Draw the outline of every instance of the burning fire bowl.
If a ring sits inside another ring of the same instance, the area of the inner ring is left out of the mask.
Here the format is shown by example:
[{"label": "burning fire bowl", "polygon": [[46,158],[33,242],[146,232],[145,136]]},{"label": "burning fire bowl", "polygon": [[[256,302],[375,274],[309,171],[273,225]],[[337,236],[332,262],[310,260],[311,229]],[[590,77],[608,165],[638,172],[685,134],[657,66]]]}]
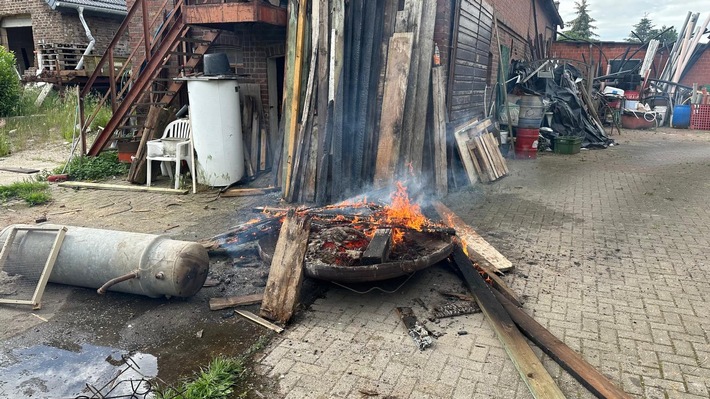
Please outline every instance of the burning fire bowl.
[{"label": "burning fire bowl", "polygon": [[[404,236],[404,242],[394,248],[391,255],[391,259],[386,262],[372,265],[360,265],[355,254],[350,262],[325,251],[319,250],[324,244],[323,240],[319,242],[318,234],[312,235],[304,266],[305,274],[309,277],[323,280],[350,283],[379,281],[403,276],[431,266],[447,258],[452,251],[453,245],[450,235],[411,231],[407,231]],[[276,245],[276,237],[269,236],[262,238],[259,242],[260,255],[265,262],[270,262]],[[353,254],[359,250],[352,250]]]}]

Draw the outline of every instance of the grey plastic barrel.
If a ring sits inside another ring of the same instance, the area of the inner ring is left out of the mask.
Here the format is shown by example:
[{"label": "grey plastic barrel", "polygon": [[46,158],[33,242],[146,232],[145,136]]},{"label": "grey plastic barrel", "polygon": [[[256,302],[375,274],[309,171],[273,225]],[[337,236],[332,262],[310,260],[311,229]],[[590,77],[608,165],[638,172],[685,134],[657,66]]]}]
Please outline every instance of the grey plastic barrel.
[{"label": "grey plastic barrel", "polygon": [[[209,259],[207,251],[198,243],[174,240],[164,236],[118,231],[67,226],[67,232],[49,280],[50,282],[98,289],[111,280],[134,273],[136,277],[110,286],[108,290],[154,297],[168,296],[189,297],[198,292],[206,280],[209,267]],[[56,233],[40,231],[18,231],[11,248],[5,266],[5,271],[9,273],[21,271],[12,269],[21,265],[44,265],[51,249]],[[4,244],[11,228],[17,226],[9,226],[0,233],[0,245]],[[43,225],[47,227],[62,227],[53,225]]]}]

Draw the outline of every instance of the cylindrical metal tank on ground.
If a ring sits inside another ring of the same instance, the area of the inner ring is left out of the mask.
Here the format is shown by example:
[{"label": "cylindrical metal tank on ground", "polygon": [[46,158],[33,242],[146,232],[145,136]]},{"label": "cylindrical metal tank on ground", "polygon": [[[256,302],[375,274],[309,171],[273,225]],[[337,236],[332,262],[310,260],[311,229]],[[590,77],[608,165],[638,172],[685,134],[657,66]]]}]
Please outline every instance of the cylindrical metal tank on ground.
[{"label": "cylindrical metal tank on ground", "polygon": [[[209,267],[209,258],[206,250],[196,242],[177,241],[164,236],[118,231],[67,226],[67,232],[50,276],[49,282],[93,288],[98,288],[119,277],[135,274],[133,278],[111,285],[109,290],[155,297],[167,296],[188,297],[198,292],[206,280]],[[9,273],[20,273],[19,267],[31,266],[42,268],[46,262],[57,233],[50,231],[18,231],[9,252],[4,270]],[[0,246],[6,242],[9,232],[14,226],[9,226],[0,232]],[[62,228],[56,225],[42,225],[51,228]]]},{"label": "cylindrical metal tank on ground", "polygon": [[244,160],[238,83],[234,77],[216,76],[203,76],[191,78],[184,78],[187,82],[194,147],[197,155],[196,162],[197,177],[199,183],[211,186],[228,186],[240,180],[244,173]]}]

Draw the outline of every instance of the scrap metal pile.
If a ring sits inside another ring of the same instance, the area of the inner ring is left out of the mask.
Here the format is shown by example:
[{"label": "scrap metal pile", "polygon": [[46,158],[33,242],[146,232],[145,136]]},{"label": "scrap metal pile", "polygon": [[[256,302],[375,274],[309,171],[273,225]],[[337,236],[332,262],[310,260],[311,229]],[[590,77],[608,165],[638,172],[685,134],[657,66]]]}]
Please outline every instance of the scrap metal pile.
[{"label": "scrap metal pile", "polygon": [[552,73],[551,77],[541,77],[536,71],[538,65],[521,61],[513,60],[510,77],[515,78],[520,77],[521,83],[516,84],[516,89],[524,93],[542,96],[548,112],[552,113],[551,127],[552,133],[541,131],[542,135],[551,140],[558,136],[574,136],[582,138],[582,147],[590,147],[605,148],[613,142],[607,135],[597,115],[589,94],[583,82],[583,74],[576,68],[568,63],[559,63],[547,62],[551,67]]}]

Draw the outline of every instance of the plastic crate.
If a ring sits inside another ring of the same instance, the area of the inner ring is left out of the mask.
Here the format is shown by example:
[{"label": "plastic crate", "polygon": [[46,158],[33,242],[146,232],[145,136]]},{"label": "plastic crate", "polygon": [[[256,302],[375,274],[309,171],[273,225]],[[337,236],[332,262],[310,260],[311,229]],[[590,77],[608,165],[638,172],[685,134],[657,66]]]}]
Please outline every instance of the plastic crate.
[{"label": "plastic crate", "polygon": [[554,139],[554,152],[558,154],[575,154],[579,153],[581,148],[582,138],[575,136],[559,136]]},{"label": "plastic crate", "polygon": [[691,107],[690,128],[697,130],[710,130],[710,105],[693,104]]}]

